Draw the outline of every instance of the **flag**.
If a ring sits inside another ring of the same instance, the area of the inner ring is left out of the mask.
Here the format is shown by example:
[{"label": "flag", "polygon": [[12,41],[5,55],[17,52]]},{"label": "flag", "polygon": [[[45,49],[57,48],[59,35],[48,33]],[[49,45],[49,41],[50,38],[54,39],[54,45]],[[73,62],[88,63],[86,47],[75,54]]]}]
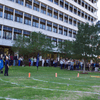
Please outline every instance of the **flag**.
[{"label": "flag", "polygon": [[3,66],[3,60],[0,60],[0,70],[2,70]]},{"label": "flag", "polygon": [[36,65],[38,68],[39,62],[39,54],[38,52],[37,59]]}]

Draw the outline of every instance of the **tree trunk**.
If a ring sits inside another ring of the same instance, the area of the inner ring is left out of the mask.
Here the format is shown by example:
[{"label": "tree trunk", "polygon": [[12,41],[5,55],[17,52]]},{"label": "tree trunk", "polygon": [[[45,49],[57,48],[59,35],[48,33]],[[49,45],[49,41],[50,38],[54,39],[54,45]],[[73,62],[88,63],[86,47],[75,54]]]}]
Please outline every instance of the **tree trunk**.
[{"label": "tree trunk", "polygon": [[84,58],[84,64],[83,73],[85,73],[85,66],[86,62]]}]

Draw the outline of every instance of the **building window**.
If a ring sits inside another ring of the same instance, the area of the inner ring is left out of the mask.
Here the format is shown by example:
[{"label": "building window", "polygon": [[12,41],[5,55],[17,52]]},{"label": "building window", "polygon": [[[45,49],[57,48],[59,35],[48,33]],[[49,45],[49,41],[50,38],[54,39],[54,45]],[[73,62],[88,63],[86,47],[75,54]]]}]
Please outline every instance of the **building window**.
[{"label": "building window", "polygon": [[29,36],[31,32],[27,31],[24,30],[23,33],[24,35]]},{"label": "building window", "polygon": [[46,35],[46,39],[52,40],[51,39],[51,37],[47,36]]},{"label": "building window", "polygon": [[59,34],[63,34],[63,26],[60,26],[59,24]]},{"label": "building window", "polygon": [[53,46],[57,46],[57,38],[53,38],[53,42],[51,42],[55,45]]},{"label": "building window", "polygon": [[82,15],[81,14],[81,10],[78,9],[78,16]]},{"label": "building window", "polygon": [[67,36],[67,31],[68,31],[66,27],[64,27],[64,35]]},{"label": "building window", "polygon": [[69,29],[69,37],[72,37],[72,31],[73,30]]},{"label": "building window", "polygon": [[78,0],[78,4],[81,5],[81,0]]},{"label": "building window", "polygon": [[26,0],[25,2],[25,6],[29,8],[32,8],[32,0]]},{"label": "building window", "polygon": [[52,22],[47,21],[47,31],[52,31]]},{"label": "building window", "polygon": [[84,18],[84,12],[82,12],[82,18]]},{"label": "building window", "polygon": [[29,25],[31,25],[31,15],[25,13],[24,16],[24,24]]},{"label": "building window", "polygon": [[14,31],[14,37],[13,35],[14,39],[14,40],[18,39],[18,36],[22,34],[22,30],[18,29],[15,28]]},{"label": "building window", "polygon": [[0,24],[0,38],[1,38],[2,26]]},{"label": "building window", "polygon": [[88,21],[90,21],[90,16],[88,16]]},{"label": "building window", "polygon": [[77,20],[75,18],[73,21],[73,25],[76,26],[76,24]]},{"label": "building window", "polygon": [[76,31],[73,31],[73,38],[76,38]]},{"label": "building window", "polygon": [[62,0],[60,0],[60,7],[64,8],[63,7],[64,1]]},{"label": "building window", "polygon": [[58,19],[58,11],[54,9],[54,16],[53,17],[57,19]]},{"label": "building window", "polygon": [[17,3],[21,5],[23,5],[23,2],[25,1],[21,0],[16,0],[16,4]]},{"label": "building window", "polygon": [[77,3],[77,0],[75,0],[73,1]]},{"label": "building window", "polygon": [[57,33],[57,29],[58,25],[53,23],[53,32],[56,33]]},{"label": "building window", "polygon": [[3,7],[4,6],[0,5],[0,17],[2,17],[3,13]]},{"label": "building window", "polygon": [[22,12],[15,10],[15,21],[21,23],[22,23],[23,17],[23,12]]},{"label": "building window", "polygon": [[70,4],[70,6],[69,11],[72,12],[73,12],[73,5]]},{"label": "building window", "polygon": [[87,21],[87,14],[85,12],[85,18]]},{"label": "building window", "polygon": [[60,0],[54,0],[54,3],[58,5],[58,1]]},{"label": "building window", "polygon": [[30,42],[30,37],[29,39],[30,35],[31,32],[27,31],[24,30],[23,32],[23,36],[27,38],[27,42]]},{"label": "building window", "polygon": [[34,27],[38,28],[39,26],[39,19],[40,18],[33,16],[33,25],[32,23],[33,27]]},{"label": "building window", "polygon": [[54,1],[52,0],[48,0],[52,2]]},{"label": "building window", "polygon": [[84,1],[82,0],[82,5],[84,8]]},{"label": "building window", "polygon": [[65,15],[64,18],[64,22],[68,23],[68,15]]},{"label": "building window", "polygon": [[80,21],[78,19],[77,23],[78,21],[78,27],[80,25]]},{"label": "building window", "polygon": [[68,10],[68,7],[69,3],[67,2],[65,2],[65,9]]},{"label": "building window", "polygon": [[45,30],[45,25],[46,21],[44,19],[40,19],[40,28]]},{"label": "building window", "polygon": [[7,39],[11,40],[12,38],[12,28],[4,26],[3,29],[3,39]]},{"label": "building window", "polygon": [[93,17],[91,17],[91,22],[93,22]]},{"label": "building window", "polygon": [[9,8],[10,7],[5,7],[4,18],[9,20],[13,20],[13,9]]},{"label": "building window", "polygon": [[69,17],[69,24],[72,24],[72,17]]},{"label": "building window", "polygon": [[39,7],[40,3],[38,1],[34,0],[33,9],[39,12]]},{"label": "building window", "polygon": [[93,7],[91,7],[91,11],[93,14]]},{"label": "building window", "polygon": [[87,10],[87,3],[85,3],[85,7]]},{"label": "building window", "polygon": [[50,7],[48,7],[48,10],[47,15],[52,17],[52,8]]},{"label": "building window", "polygon": [[41,5],[41,13],[46,14],[46,5],[42,4]]},{"label": "building window", "polygon": [[14,0],[10,0],[8,1],[13,1],[14,3]]},{"label": "building window", "polygon": [[74,7],[74,14],[77,14],[77,9],[78,8]]},{"label": "building window", "polygon": [[63,13],[59,12],[59,20],[63,21]]}]

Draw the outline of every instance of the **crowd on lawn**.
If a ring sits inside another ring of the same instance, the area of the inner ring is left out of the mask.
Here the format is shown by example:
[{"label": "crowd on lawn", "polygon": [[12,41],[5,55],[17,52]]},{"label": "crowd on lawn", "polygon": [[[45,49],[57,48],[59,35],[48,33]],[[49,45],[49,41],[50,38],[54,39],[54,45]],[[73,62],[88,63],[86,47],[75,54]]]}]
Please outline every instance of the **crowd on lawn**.
[{"label": "crowd on lawn", "polygon": [[[76,70],[83,70],[84,65],[83,60],[70,59],[66,58],[65,59],[61,59],[55,58],[57,59],[49,58],[45,58],[47,59],[41,58],[39,60],[39,66],[45,67],[54,66],[55,67],[60,66],[61,69]],[[17,57],[19,56],[15,54],[14,56],[9,54],[8,55],[4,54],[5,55],[1,54],[0,59],[1,61],[2,59],[5,66],[6,56],[8,59],[8,65],[10,66],[14,65],[12,66],[25,66],[25,64],[23,56],[19,57]],[[99,70],[99,66],[100,64],[97,62],[86,62],[85,66],[86,70],[91,71],[89,70],[94,71],[97,66]],[[29,67],[32,66],[36,66],[37,58],[35,57],[31,57],[26,61],[29,63]]]}]

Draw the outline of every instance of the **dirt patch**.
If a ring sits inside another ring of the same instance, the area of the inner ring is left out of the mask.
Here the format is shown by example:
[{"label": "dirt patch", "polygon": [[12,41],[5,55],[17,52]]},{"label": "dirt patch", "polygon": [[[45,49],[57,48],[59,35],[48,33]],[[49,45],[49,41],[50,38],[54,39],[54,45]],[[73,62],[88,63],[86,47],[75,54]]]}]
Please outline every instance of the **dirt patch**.
[{"label": "dirt patch", "polygon": [[86,72],[82,73],[84,72],[80,72],[80,74],[89,74]]}]

